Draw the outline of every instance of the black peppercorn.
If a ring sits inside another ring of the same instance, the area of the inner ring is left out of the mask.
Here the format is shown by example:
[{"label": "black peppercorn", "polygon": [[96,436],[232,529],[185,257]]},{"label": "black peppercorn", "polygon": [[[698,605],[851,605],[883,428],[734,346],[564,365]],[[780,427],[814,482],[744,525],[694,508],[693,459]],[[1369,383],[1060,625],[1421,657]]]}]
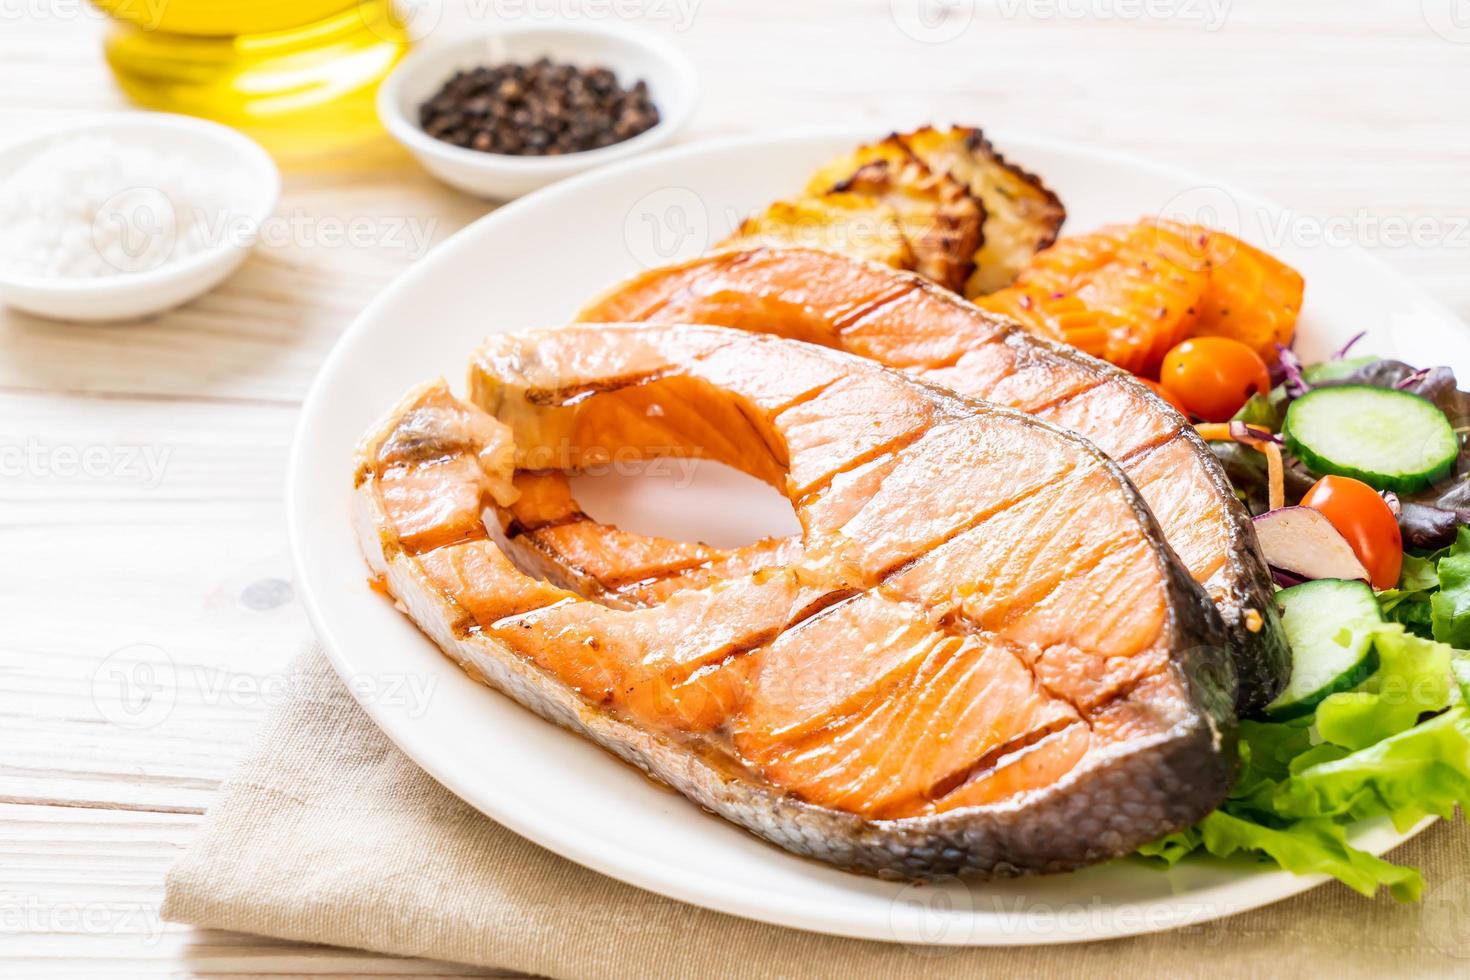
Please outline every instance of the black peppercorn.
[{"label": "black peppercorn", "polygon": [[606,67],[583,68],[542,58],[528,65],[511,63],[458,71],[419,107],[419,124],[428,135],[452,144],[486,152],[520,155],[559,155],[603,147],[629,139],[656,125],[660,117],[643,80],[624,90],[614,73]]}]

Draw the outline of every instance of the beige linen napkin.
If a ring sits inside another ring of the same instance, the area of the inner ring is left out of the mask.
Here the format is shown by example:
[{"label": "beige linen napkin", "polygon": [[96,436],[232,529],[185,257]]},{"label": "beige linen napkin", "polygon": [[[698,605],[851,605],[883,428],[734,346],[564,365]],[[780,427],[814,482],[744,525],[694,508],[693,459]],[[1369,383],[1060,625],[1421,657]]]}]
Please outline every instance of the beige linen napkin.
[{"label": "beige linen napkin", "polygon": [[1334,883],[1271,907],[1185,930],[1102,943],[1044,948],[975,949],[923,948],[839,939],[765,925],[686,906],[596,874],[525,841],[460,801],[399,753],[354,702],[315,646],[298,661],[291,695],[276,711],[237,774],[225,785],[196,842],[168,874],[163,917],[182,923],[563,977],[585,978],[880,977],[906,978],[1203,975],[1316,976],[1376,974],[1470,976],[1470,835],[1463,821],[1437,825],[1395,852],[1394,858],[1424,868],[1430,885],[1422,906],[1399,906],[1386,897],[1369,901]]}]

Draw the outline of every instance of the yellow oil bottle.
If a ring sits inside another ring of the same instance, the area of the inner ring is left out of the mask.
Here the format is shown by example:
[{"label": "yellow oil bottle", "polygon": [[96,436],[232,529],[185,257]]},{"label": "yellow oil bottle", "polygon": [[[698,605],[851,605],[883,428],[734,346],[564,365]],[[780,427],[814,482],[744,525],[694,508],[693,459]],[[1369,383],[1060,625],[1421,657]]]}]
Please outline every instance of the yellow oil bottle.
[{"label": "yellow oil bottle", "polygon": [[112,19],[105,41],[107,58],[122,88],[135,102],[149,108],[211,118],[246,131],[280,155],[291,156],[344,148],[375,138],[381,133],[372,104],[377,85],[406,51],[409,41],[405,24],[394,11],[392,0],[91,0]]}]

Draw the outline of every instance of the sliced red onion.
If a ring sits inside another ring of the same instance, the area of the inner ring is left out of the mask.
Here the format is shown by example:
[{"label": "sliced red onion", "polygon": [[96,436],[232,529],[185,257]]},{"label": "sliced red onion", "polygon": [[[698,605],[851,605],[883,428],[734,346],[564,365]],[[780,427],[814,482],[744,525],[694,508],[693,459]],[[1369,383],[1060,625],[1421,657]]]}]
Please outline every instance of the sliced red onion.
[{"label": "sliced red onion", "polygon": [[1253,525],[1264,556],[1271,569],[1305,579],[1335,578],[1369,580],[1369,575],[1347,541],[1323,514],[1311,508],[1292,506],[1266,512],[1253,518]]},{"label": "sliced red onion", "polygon": [[1344,345],[1331,355],[1330,360],[1340,360],[1344,359],[1352,348],[1366,335],[1367,331],[1360,331],[1346,342]]},{"label": "sliced red onion", "polygon": [[1306,393],[1310,389],[1302,376],[1300,360],[1292,350],[1285,346],[1277,343],[1278,359],[1285,381],[1288,392],[1294,397],[1298,397]]},{"label": "sliced red onion", "polygon": [[1276,434],[1265,428],[1248,424],[1242,420],[1233,420],[1228,423],[1228,430],[1232,438],[1238,441],[1243,441],[1247,439],[1280,443],[1280,437]]},{"label": "sliced red onion", "polygon": [[1411,374],[1402,379],[1394,385],[1395,389],[1403,390],[1404,389],[1412,388],[1427,377],[1432,369],[1428,368],[1424,368],[1416,370]]},{"label": "sliced red onion", "polygon": [[1382,491],[1381,496],[1387,504],[1390,510],[1395,517],[1399,516],[1401,512],[1401,504],[1398,495],[1392,491]]},{"label": "sliced red onion", "polygon": [[1294,573],[1274,566],[1268,566],[1274,582],[1282,588],[1290,588],[1310,580]]}]

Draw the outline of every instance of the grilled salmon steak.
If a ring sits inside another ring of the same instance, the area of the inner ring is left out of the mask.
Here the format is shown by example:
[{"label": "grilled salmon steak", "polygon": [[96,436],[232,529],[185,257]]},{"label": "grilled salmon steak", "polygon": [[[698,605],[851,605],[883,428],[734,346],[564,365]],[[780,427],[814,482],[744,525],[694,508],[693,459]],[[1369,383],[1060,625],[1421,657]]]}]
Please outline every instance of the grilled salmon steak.
[{"label": "grilled salmon steak", "polygon": [[[1035,337],[914,275],[812,249],[759,249],[710,255],[638,276],[593,303],[579,318],[586,321],[644,321],[706,323],[780,335],[857,353],[968,396],[1019,409],[1081,434],[1117,461],[1147,502],[1184,565],[1216,603],[1230,632],[1242,713],[1265,705],[1278,693],[1289,672],[1290,656],[1281,630],[1268,571],[1249,520],[1212,452],[1178,412],[1128,374],[1069,348]],[[599,529],[586,523],[575,530],[590,540]],[[614,566],[615,549],[605,555]]]},{"label": "grilled salmon steak", "polygon": [[[1202,817],[1221,801],[1232,779],[1234,678],[1217,612],[1164,543],[1154,519],[1116,465],[1085,440],[1032,416],[971,401],[848,353],[712,326],[596,325],[491,338],[474,360],[474,404],[454,398],[441,381],[415,389],[360,444],[356,476],[357,525],[368,562],[410,616],[464,668],[555,722],[582,733],[708,808],[789,850],[886,877],[1057,872],[1116,856]],[[719,460],[775,485],[790,499],[803,527],[800,545],[753,572],[736,568],[637,608],[615,608],[526,572],[506,534],[519,493],[514,473],[583,467],[611,459],[669,454]]]}]

